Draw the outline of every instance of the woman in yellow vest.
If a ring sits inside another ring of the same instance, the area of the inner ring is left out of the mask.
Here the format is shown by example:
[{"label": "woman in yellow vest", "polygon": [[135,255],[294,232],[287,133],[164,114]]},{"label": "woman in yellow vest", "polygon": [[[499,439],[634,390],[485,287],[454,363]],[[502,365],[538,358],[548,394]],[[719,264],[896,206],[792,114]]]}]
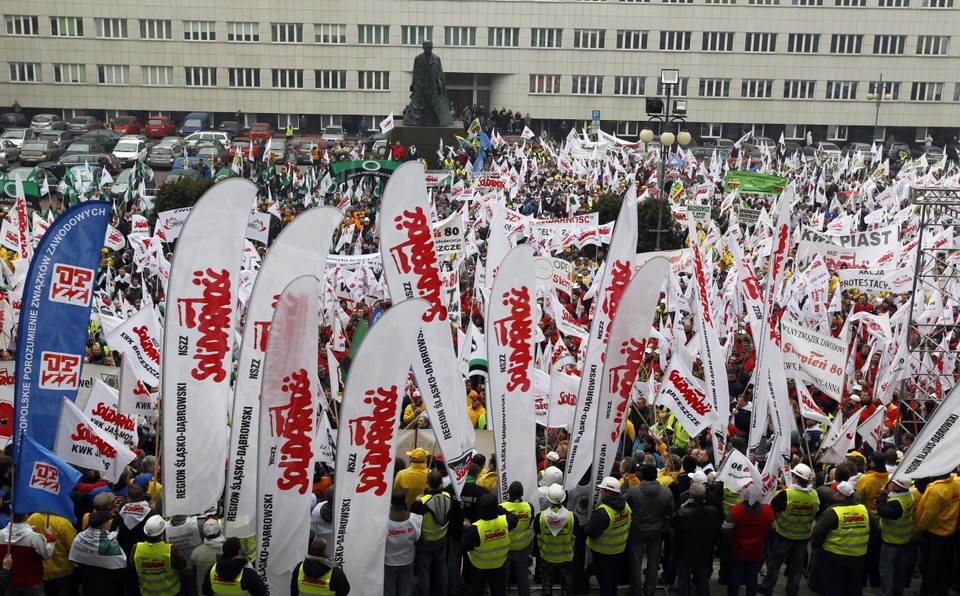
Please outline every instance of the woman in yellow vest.
[{"label": "woman in yellow vest", "polygon": [[824,512],[815,523],[811,534],[810,545],[817,550],[822,550],[823,556],[818,559],[826,596],[862,596],[862,571],[871,534],[876,534],[877,522],[864,505],[854,502],[855,488],[849,481],[843,481],[838,484],[835,496],[836,505]]},{"label": "woman in yellow vest", "polygon": [[597,575],[600,596],[616,596],[618,571],[617,558],[625,549],[632,517],[632,512],[621,493],[620,483],[614,477],[606,477],[598,486],[600,490],[600,504],[590,517],[585,528],[588,549],[592,550],[595,574]]},{"label": "woman in yellow vest", "polygon": [[249,560],[242,549],[240,539],[236,537],[230,537],[223,542],[222,554],[203,579],[202,592],[205,596],[236,596],[240,595],[255,596],[267,596],[267,591],[262,578],[252,567]]},{"label": "woman in yellow vest", "polygon": [[480,519],[473,521],[470,526],[464,529],[462,540],[462,547],[467,556],[465,567],[465,579],[471,596],[483,596],[485,588],[489,585],[491,596],[503,596],[507,595],[505,568],[511,543],[510,531],[517,527],[517,517],[498,506],[496,498],[489,494],[483,494],[477,501],[477,511]]},{"label": "woman in yellow vest", "polygon": [[147,541],[135,543],[129,560],[138,578],[141,596],[176,596],[181,593],[180,571],[186,568],[186,559],[178,548],[164,540],[166,524],[165,520],[158,515],[154,515],[145,522],[143,529]]},{"label": "woman in yellow vest", "polygon": [[529,572],[530,552],[534,511],[530,503],[523,501],[523,486],[521,482],[513,481],[508,488],[508,494],[509,500],[500,504],[502,508],[516,516],[518,525],[509,532],[510,540],[509,554],[504,572],[509,576],[511,569],[516,580],[518,596],[529,596],[530,592]]},{"label": "woman in yellow vest", "polygon": [[297,564],[293,569],[290,592],[291,596],[309,595],[324,595],[347,596],[350,590],[350,585],[344,572],[331,560],[327,556],[327,544],[324,538],[315,538],[309,547],[307,556],[303,562]]}]

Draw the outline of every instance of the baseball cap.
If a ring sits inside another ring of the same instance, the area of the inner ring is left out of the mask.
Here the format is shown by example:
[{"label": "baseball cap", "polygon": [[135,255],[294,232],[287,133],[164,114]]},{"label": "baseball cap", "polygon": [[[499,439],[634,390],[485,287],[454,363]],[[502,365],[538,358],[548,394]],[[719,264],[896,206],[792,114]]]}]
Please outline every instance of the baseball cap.
[{"label": "baseball cap", "polygon": [[418,447],[410,451],[406,452],[407,456],[413,459],[420,460],[424,460],[429,454],[425,449]]},{"label": "baseball cap", "polygon": [[558,462],[560,458],[559,459],[559,454],[554,451],[549,451],[546,456],[546,459],[551,462]]},{"label": "baseball cap", "polygon": [[598,484],[598,488],[619,494],[621,491],[620,483],[616,479],[612,477],[606,477]]}]

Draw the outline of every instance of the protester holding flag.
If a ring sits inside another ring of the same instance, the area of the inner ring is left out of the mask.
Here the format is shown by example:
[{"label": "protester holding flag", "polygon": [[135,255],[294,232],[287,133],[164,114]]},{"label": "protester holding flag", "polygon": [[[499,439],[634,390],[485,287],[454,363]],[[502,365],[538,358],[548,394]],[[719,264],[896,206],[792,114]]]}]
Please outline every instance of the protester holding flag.
[{"label": "protester holding flag", "polygon": [[600,502],[597,508],[593,511],[585,528],[587,546],[593,555],[594,567],[598,582],[601,596],[615,596],[618,574],[617,556],[625,550],[629,535],[632,510],[622,495],[620,483],[613,477],[605,477],[599,485],[600,493]]},{"label": "protester holding flag", "polygon": [[774,539],[767,550],[767,560],[766,573],[757,591],[769,596],[777,582],[781,565],[786,561],[788,573],[786,588],[787,596],[797,596],[805,563],[808,542],[816,514],[819,508],[819,498],[815,490],[813,469],[804,464],[800,464],[791,470],[793,484],[776,493],[771,502],[771,507],[776,515]]},{"label": "protester holding flag", "polygon": [[0,538],[8,547],[13,560],[12,573],[9,586],[24,594],[44,594],[43,578],[44,570],[43,563],[53,555],[56,539],[50,528],[45,528],[44,534],[39,533],[27,522],[28,516],[22,513],[14,513],[11,523],[0,531]]},{"label": "protester holding flag", "polygon": [[[416,562],[418,581],[418,596],[430,596],[432,585],[437,585],[439,593],[447,593],[448,575],[447,553],[448,547],[448,526],[453,513],[460,509],[460,500],[452,500],[443,487],[443,477],[440,472],[434,470],[427,475],[427,486],[422,497],[417,498],[410,509],[410,513],[422,516],[421,536],[416,545]],[[456,571],[459,577],[459,567]]]},{"label": "protester holding flag", "polygon": [[90,514],[88,527],[76,536],[70,548],[69,560],[77,565],[76,577],[77,583],[82,589],[84,594],[98,594],[104,596],[122,596],[124,592],[127,563],[127,557],[116,540],[111,534],[110,527],[113,517],[113,512],[100,510]]},{"label": "protester holding flag", "polygon": [[37,533],[52,532],[55,539],[55,546],[53,554],[43,562],[44,572],[44,590],[46,594],[54,595],[71,594],[74,590],[74,577],[75,566],[68,558],[72,543],[77,536],[77,532],[72,522],[63,516],[39,513],[33,513],[27,520]]}]

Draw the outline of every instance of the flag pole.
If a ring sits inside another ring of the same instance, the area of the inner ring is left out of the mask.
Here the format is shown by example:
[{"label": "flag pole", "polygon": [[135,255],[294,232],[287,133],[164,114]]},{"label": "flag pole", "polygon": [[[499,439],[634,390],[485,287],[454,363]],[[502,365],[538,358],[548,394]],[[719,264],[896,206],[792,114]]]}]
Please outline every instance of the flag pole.
[{"label": "flag pole", "polygon": [[154,495],[156,490],[157,481],[161,468],[161,453],[159,448],[161,440],[160,424],[161,418],[161,397],[162,393],[158,391],[157,398],[157,421],[155,429],[154,456],[156,461],[152,481],[154,485],[151,491],[149,481],[147,488],[150,493],[150,505],[151,509],[155,509],[155,499]]}]

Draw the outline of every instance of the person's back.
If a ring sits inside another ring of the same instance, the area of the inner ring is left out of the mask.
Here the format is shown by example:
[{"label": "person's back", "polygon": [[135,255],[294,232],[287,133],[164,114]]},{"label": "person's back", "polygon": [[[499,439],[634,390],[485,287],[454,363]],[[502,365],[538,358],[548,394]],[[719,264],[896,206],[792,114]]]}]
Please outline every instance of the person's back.
[{"label": "person's back", "polygon": [[38,534],[42,534],[46,528],[50,529],[55,539],[54,551],[50,558],[44,561],[44,581],[54,580],[70,576],[74,571],[75,567],[68,557],[71,546],[77,535],[76,530],[71,522],[63,516],[34,513],[27,519],[27,523],[31,525]]},{"label": "person's back", "polygon": [[13,558],[13,565],[9,587],[25,589],[36,588],[42,592],[43,573],[44,569],[43,562],[51,557],[54,551],[56,539],[51,532],[43,535],[37,533],[31,525],[27,523],[27,516],[23,514],[14,514],[12,523],[0,531],[0,539],[8,545],[9,551]]},{"label": "person's back", "polygon": [[223,545],[225,541],[218,520],[211,518],[203,522],[202,531],[204,542],[193,550],[190,559],[196,571],[197,594],[201,594],[204,580],[217,560],[223,553]]}]

